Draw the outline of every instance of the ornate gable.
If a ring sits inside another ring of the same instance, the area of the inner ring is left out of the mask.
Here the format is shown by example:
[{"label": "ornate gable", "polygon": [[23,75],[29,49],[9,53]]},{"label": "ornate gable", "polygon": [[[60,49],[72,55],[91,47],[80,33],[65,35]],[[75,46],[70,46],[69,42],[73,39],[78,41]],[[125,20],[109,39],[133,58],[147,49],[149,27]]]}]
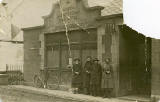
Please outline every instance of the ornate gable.
[{"label": "ornate gable", "polygon": [[[70,30],[80,29],[85,29],[93,27],[95,27],[97,23],[95,19],[101,16],[101,10],[104,8],[100,6],[93,7],[89,7],[88,5],[88,1],[86,0],[60,0],[60,1],[53,5],[51,12],[49,15],[43,17],[44,19],[44,25],[45,29],[43,30],[47,33],[50,33],[62,31],[65,31],[64,21],[67,25],[67,28]],[[63,13],[63,18],[65,19],[62,19],[62,15]]]}]

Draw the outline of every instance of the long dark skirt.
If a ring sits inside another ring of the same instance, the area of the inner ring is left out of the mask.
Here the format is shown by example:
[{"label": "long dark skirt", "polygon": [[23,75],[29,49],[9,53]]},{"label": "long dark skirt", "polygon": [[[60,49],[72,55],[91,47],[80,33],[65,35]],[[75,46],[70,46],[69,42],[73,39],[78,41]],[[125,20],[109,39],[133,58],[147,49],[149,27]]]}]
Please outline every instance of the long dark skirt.
[{"label": "long dark skirt", "polygon": [[77,88],[82,87],[82,83],[72,83],[72,88]]}]

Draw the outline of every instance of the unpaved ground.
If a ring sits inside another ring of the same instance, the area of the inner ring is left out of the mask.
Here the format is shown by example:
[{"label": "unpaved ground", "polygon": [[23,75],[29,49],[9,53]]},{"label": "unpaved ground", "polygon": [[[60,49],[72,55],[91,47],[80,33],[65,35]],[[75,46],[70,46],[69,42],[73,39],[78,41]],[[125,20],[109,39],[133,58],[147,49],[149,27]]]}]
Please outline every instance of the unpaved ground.
[{"label": "unpaved ground", "polygon": [[83,95],[77,95],[67,92],[54,90],[40,89],[35,88],[31,87],[21,86],[0,86],[0,98],[2,102],[134,102],[132,101],[128,101],[120,100],[115,98],[109,99],[104,99],[100,97],[95,97]]}]

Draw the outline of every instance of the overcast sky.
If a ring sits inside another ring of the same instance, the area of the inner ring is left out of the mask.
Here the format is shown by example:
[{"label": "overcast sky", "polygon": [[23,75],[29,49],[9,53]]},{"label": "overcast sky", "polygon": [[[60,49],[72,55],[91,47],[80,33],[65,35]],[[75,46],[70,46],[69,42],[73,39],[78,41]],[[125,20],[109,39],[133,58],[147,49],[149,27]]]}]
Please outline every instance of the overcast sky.
[{"label": "overcast sky", "polygon": [[124,18],[124,22],[133,29],[147,36],[148,37],[150,37],[160,39],[160,28],[159,24],[160,20],[159,17],[160,19],[160,11],[159,13],[160,8],[159,3],[160,5],[160,0],[123,0],[123,10]]}]

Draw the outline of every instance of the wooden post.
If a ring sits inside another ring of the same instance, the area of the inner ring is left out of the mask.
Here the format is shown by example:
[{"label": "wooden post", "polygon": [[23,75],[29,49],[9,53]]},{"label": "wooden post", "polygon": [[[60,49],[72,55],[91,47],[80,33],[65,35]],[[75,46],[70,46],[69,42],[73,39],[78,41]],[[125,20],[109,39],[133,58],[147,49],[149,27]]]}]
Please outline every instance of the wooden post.
[{"label": "wooden post", "polygon": [[62,69],[61,66],[62,68],[62,50],[61,45],[62,47],[61,41],[60,39],[59,44],[59,67],[58,71],[59,75],[58,78],[59,76],[58,81],[58,88],[59,88],[61,81],[61,77],[62,71],[61,73]]},{"label": "wooden post", "polygon": [[80,54],[81,64],[83,64],[83,60],[82,62],[83,58],[82,60],[83,52],[83,47],[82,49],[83,45],[82,39],[83,35],[81,33],[80,38],[80,46],[79,44],[80,48]]},{"label": "wooden post", "polygon": [[98,58],[100,61],[101,62],[102,62],[103,52],[104,54],[104,49],[102,43],[102,36],[105,35],[105,25],[101,25],[103,26],[98,27],[97,34],[98,37],[97,42],[97,52]]}]

